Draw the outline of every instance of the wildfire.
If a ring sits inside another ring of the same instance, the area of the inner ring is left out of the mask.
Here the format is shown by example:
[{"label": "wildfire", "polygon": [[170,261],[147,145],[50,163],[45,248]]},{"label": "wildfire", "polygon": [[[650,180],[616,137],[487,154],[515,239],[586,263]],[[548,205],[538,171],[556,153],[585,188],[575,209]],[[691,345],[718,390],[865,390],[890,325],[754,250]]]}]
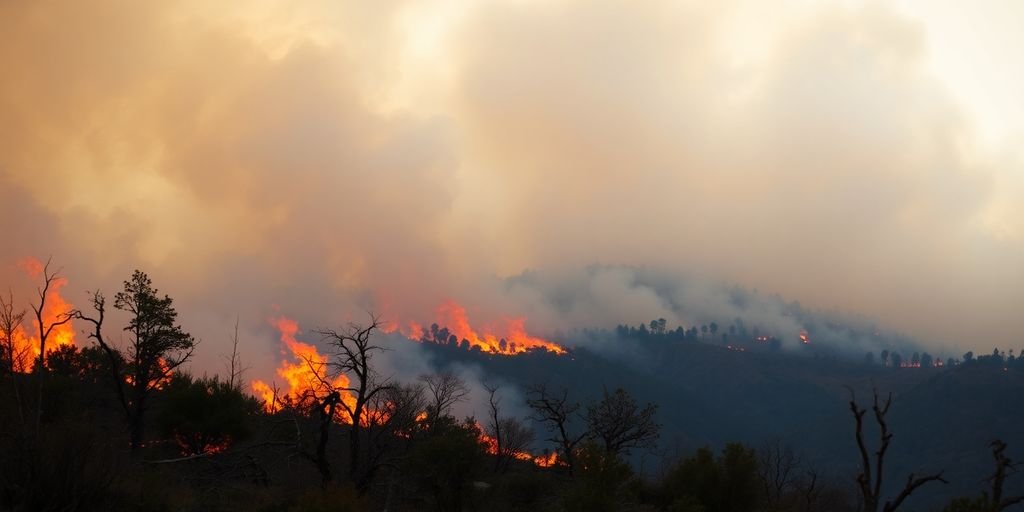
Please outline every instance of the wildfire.
[{"label": "wildfire", "polygon": [[400,329],[393,325],[388,327],[387,332],[399,331],[415,341],[430,340],[439,343],[465,343],[484,352],[506,355],[511,355],[539,349],[558,354],[565,354],[565,349],[553,342],[528,334],[525,327],[526,319],[521,317],[507,319],[504,328],[499,332],[490,331],[478,332],[469,324],[469,317],[466,313],[466,308],[451,300],[443,303],[437,308],[437,321],[434,326],[442,326],[438,332],[427,331],[415,323],[409,323],[408,329]]},{"label": "wildfire", "polygon": [[[548,468],[560,464],[556,452],[551,452],[545,455],[541,455],[535,456],[525,451],[517,451],[511,457],[521,461],[531,462],[535,465],[542,468]],[[478,438],[480,443],[484,446],[486,454],[498,457],[499,453],[497,440],[487,434],[483,426],[477,423],[477,427],[480,433]]]},{"label": "wildfire", "polygon": [[[319,354],[315,346],[303,342],[296,339],[299,329],[297,322],[284,316],[269,320],[280,333],[280,339],[283,344],[282,353],[285,358],[275,372],[287,384],[287,388],[280,394],[275,388],[260,380],[253,380],[252,388],[257,397],[263,399],[266,411],[271,413],[279,411],[284,403],[295,403],[311,398],[315,400],[323,397],[333,390],[339,390],[349,387],[349,379],[343,374],[328,382],[325,376],[328,360],[328,356]],[[354,399],[348,392],[341,392],[342,401],[354,407]]]},{"label": "wildfire", "polygon": [[553,467],[560,464],[560,462],[558,459],[557,452],[551,452],[546,455],[539,455],[533,458],[533,463],[539,467],[546,468]]},{"label": "wildfire", "polygon": [[[163,390],[171,381],[173,372],[171,370],[170,366],[164,358],[161,357],[157,359],[157,374],[151,375],[154,379],[152,385],[152,389]],[[134,385],[135,380],[133,376],[130,374],[124,377],[125,382],[130,386]]]},{"label": "wildfire", "polygon": [[[33,368],[33,361],[40,356],[39,329],[39,322],[33,317],[34,334],[28,334],[23,326],[19,326],[12,337],[12,344],[11,348],[14,370],[21,372],[30,372]],[[73,311],[74,307],[62,297],[61,290],[67,283],[67,278],[59,277],[52,282],[46,296],[46,301],[42,313],[43,324],[47,327],[63,320]],[[47,338],[46,347],[46,354],[50,353],[65,345],[74,345],[75,332],[71,320],[53,328]],[[41,277],[45,267],[43,263],[36,259],[29,257],[18,262],[18,266],[31,278],[36,279]]]}]

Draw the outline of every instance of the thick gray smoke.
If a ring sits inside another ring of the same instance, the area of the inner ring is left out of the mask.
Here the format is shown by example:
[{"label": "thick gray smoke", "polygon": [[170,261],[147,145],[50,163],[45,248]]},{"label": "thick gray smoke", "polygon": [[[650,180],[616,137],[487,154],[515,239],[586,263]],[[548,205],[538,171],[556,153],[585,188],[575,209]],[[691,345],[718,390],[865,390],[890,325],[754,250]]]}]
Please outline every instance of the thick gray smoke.
[{"label": "thick gray smoke", "polygon": [[[112,292],[138,267],[177,300],[183,324],[204,341],[194,367],[216,372],[237,317],[255,375],[268,377],[280,356],[268,319],[278,308],[307,326],[332,327],[372,309],[396,321],[430,322],[439,304],[452,298],[465,306],[475,325],[523,316],[537,334],[663,317],[684,325],[740,317],[788,340],[807,325],[785,306],[794,299],[810,310],[853,312],[941,347],[953,343],[976,351],[1017,341],[1024,328],[1024,229],[1018,198],[1024,196],[1021,160],[1012,150],[979,145],[975,119],[928,67],[931,50],[924,23],[878,4],[725,2],[416,2],[256,2],[241,11],[193,0],[147,5],[121,0],[6,2],[0,8],[0,71],[0,212],[3,216],[0,280],[26,303],[33,285],[14,265],[22,257],[52,255],[69,279],[66,296],[81,307],[87,288]],[[734,287],[760,288],[761,294],[737,302]],[[1020,53],[994,47],[992,56]]]}]

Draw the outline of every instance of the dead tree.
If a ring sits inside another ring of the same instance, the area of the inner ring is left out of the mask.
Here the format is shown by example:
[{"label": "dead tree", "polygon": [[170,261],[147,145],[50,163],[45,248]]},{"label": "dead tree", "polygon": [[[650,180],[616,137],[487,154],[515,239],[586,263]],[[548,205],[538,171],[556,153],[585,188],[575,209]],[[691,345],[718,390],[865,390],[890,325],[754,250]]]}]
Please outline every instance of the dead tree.
[{"label": "dead tree", "polygon": [[18,347],[15,342],[15,335],[21,327],[26,314],[25,310],[15,311],[13,296],[9,289],[7,298],[0,295],[0,363],[2,372],[11,373],[27,371],[29,365],[27,347]]},{"label": "dead tree", "polygon": [[588,407],[587,418],[589,429],[594,438],[601,442],[606,452],[617,455],[628,452],[635,448],[649,448],[653,446],[660,434],[660,426],[654,419],[657,409],[655,404],[648,404],[642,408],[626,391],[620,388],[611,393],[605,390],[601,401]]},{"label": "dead tree", "polygon": [[49,292],[56,282],[60,281],[59,269],[51,272],[50,267],[51,261],[48,259],[42,270],[43,282],[37,290],[39,300],[38,304],[32,304],[32,309],[35,315],[39,332],[39,352],[36,364],[40,372],[45,368],[46,343],[50,335],[54,329],[72,320],[73,316],[71,313],[65,313],[48,325],[44,321],[44,314]]},{"label": "dead tree", "polygon": [[[15,311],[14,306],[13,294],[9,290],[7,300],[0,294],[0,362],[3,366],[3,371],[9,373],[13,376],[16,372],[26,372],[31,364],[30,350],[27,346],[19,347],[15,341],[15,335],[21,327],[26,314],[25,310]],[[25,427],[25,413],[21,390],[21,383],[15,377],[12,381],[12,388],[14,395],[16,408],[21,426]]]},{"label": "dead tree", "polygon": [[810,469],[806,471],[804,480],[798,483],[798,489],[801,497],[802,509],[805,512],[810,512],[817,509],[816,504],[822,492],[821,486],[819,484],[819,475],[816,469]]},{"label": "dead tree", "polygon": [[546,425],[551,436],[548,441],[555,443],[571,476],[575,466],[575,452],[580,443],[588,438],[589,432],[585,430],[578,432],[573,429],[572,424],[575,420],[583,420],[579,412],[581,407],[578,402],[572,402],[568,399],[567,390],[563,388],[560,394],[550,392],[544,384],[529,387],[527,404],[534,412],[532,418]]},{"label": "dead tree", "polygon": [[427,428],[432,429],[437,419],[449,414],[451,409],[455,404],[466,400],[469,395],[469,390],[464,380],[450,371],[444,371],[439,373],[422,375],[418,378],[425,386],[429,401],[426,407],[427,413]]},{"label": "dead tree", "polygon": [[327,449],[330,431],[335,415],[335,411],[338,404],[342,402],[340,394],[336,391],[332,391],[317,404],[319,435],[317,442],[316,454],[314,459],[321,476],[323,486],[327,486],[332,481],[333,477],[330,464],[327,455]]},{"label": "dead tree", "polygon": [[232,344],[232,350],[231,354],[222,356],[225,360],[225,367],[229,376],[229,386],[234,389],[242,389],[242,380],[244,373],[250,368],[243,365],[238,349],[239,339],[238,333],[239,325],[237,316],[233,333],[231,338]]},{"label": "dead tree", "polygon": [[758,471],[763,488],[766,504],[768,510],[779,510],[788,492],[797,485],[797,472],[801,464],[800,459],[789,446],[784,446],[781,440],[776,438],[765,443],[758,451]]},{"label": "dead tree", "polygon": [[[850,409],[855,419],[855,436],[861,459],[861,469],[856,479],[863,501],[863,512],[877,512],[881,498],[885,455],[891,443],[893,435],[889,430],[886,419],[892,400],[891,392],[881,403],[876,389],[873,393],[872,412],[879,429],[879,446],[875,452],[873,462],[863,435],[863,418],[867,411],[859,406],[851,389]],[[943,477],[941,472],[916,478],[913,472],[909,475],[903,488],[894,500],[886,501],[882,508],[883,512],[894,512],[915,490],[928,483],[934,481],[948,483]]]},{"label": "dead tree", "polygon": [[373,459],[372,455],[368,457],[364,456],[362,442],[367,425],[367,406],[376,395],[393,387],[386,381],[380,382],[371,363],[374,354],[385,349],[372,343],[372,335],[379,329],[381,322],[378,316],[371,314],[369,323],[365,325],[351,323],[341,331],[325,329],[317,331],[331,348],[331,359],[326,365],[326,382],[333,382],[337,377],[344,375],[350,380],[347,387],[332,389],[344,396],[338,401],[349,429],[349,478],[361,494],[367,491],[375,469],[369,465],[364,465],[364,461]]},{"label": "dead tree", "polygon": [[1002,511],[1016,504],[1024,502],[1024,495],[1003,498],[1003,486],[1008,470],[1014,470],[1018,466],[1003,453],[1007,447],[1006,443],[997,439],[991,443],[993,454],[993,458],[995,459],[996,467],[994,474],[989,479],[992,483],[991,510],[994,512]]},{"label": "dead tree", "polygon": [[495,441],[495,472],[503,472],[507,470],[513,460],[526,454],[527,449],[534,438],[534,432],[515,418],[501,416],[500,411],[501,398],[497,396],[498,387],[484,384],[485,389],[489,392],[489,414],[488,423],[485,428],[486,433]]}]

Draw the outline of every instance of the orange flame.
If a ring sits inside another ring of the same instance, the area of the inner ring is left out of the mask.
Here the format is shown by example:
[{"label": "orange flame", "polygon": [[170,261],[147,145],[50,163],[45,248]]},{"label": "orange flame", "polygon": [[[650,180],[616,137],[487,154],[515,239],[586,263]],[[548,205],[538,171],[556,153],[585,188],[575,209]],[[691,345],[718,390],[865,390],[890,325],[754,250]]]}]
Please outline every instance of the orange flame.
[{"label": "orange flame", "polygon": [[[557,453],[553,452],[546,455],[542,455],[534,456],[528,452],[524,451],[518,451],[512,454],[512,457],[518,460],[531,462],[539,467],[545,468],[552,467],[558,464]],[[499,456],[498,444],[497,440],[490,436],[479,422],[476,423],[477,428],[480,433],[478,439],[483,446],[488,455]]]},{"label": "orange flame", "polygon": [[[437,308],[435,323],[441,328],[446,328],[449,336],[454,335],[457,343],[466,342],[472,348],[476,348],[487,353],[505,355],[515,355],[538,349],[561,355],[567,352],[565,348],[553,342],[528,334],[525,328],[525,318],[519,317],[505,320],[503,328],[494,332],[479,332],[471,326],[465,308],[454,301],[448,299]],[[410,320],[404,324],[393,321],[384,324],[382,331],[389,333],[398,332],[410,339],[417,342],[429,339],[432,333],[416,322]],[[448,340],[434,340],[445,344]]]},{"label": "orange flame", "polygon": [[[349,379],[344,375],[339,375],[331,381],[326,380],[328,356],[319,354],[315,346],[303,342],[296,339],[299,329],[298,322],[283,316],[269,320],[280,333],[280,339],[283,344],[282,355],[286,357],[275,372],[283,379],[288,388],[280,396],[272,386],[261,380],[253,380],[251,385],[256,396],[263,399],[265,411],[273,413],[280,410],[284,402],[299,402],[310,398],[317,400],[325,396],[333,390],[341,390],[349,386]],[[354,408],[355,401],[350,393],[341,391],[342,401]]]},{"label": "orange flame", "polygon": [[438,324],[444,326],[461,341],[466,339],[471,347],[478,348],[484,352],[496,354],[511,355],[523,353],[537,349],[541,349],[557,354],[565,354],[566,350],[562,347],[545,339],[529,335],[525,329],[525,318],[520,317],[507,320],[504,327],[503,335],[490,332],[478,333],[470,324],[465,308],[450,299],[438,307]]},{"label": "orange flame", "polygon": [[546,455],[539,455],[534,457],[533,461],[536,466],[543,468],[548,468],[556,466],[562,464],[558,459],[557,452],[551,452]]},{"label": "orange flame", "polygon": [[[164,358],[161,357],[157,359],[157,371],[160,373],[150,376],[155,379],[152,385],[152,389],[163,390],[171,381],[173,372],[171,370],[170,366]],[[125,382],[129,385],[134,385],[135,380],[133,376],[129,374],[124,377]]]},{"label": "orange flame", "polygon": [[[27,334],[23,326],[19,326],[14,333],[13,340],[14,371],[29,372],[33,370],[33,361],[40,356],[39,336],[39,321],[33,318],[34,335]],[[58,277],[51,284],[46,296],[46,302],[42,312],[42,318],[44,326],[48,326],[65,319],[75,308],[61,296],[61,289],[69,283],[66,278]],[[50,353],[65,345],[74,345],[75,333],[72,320],[54,327],[47,338],[46,353]],[[37,279],[43,274],[44,264],[37,259],[29,257],[19,261],[18,265],[30,278]]]}]

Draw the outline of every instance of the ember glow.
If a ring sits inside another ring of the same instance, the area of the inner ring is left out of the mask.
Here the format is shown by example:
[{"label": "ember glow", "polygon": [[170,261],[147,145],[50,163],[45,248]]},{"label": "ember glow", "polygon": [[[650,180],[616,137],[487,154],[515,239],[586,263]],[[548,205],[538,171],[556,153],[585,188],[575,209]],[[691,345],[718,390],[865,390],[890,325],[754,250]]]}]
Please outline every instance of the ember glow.
[{"label": "ember glow", "polygon": [[[161,390],[170,384],[173,374],[172,370],[167,362],[164,358],[161,357],[157,359],[157,367],[160,375],[154,375],[154,377],[158,377],[153,381],[152,388],[153,389]],[[124,377],[125,382],[130,385],[134,385],[134,380],[133,375],[129,374]]]},{"label": "ember glow", "polygon": [[[252,380],[252,388],[257,397],[263,399],[265,409],[269,412],[279,411],[284,403],[299,403],[308,399],[318,400],[333,390],[340,390],[349,387],[349,379],[342,374],[327,383],[323,376],[327,368],[328,356],[319,354],[315,346],[303,342],[296,339],[299,329],[297,322],[284,316],[270,319],[271,324],[279,331],[283,346],[281,352],[284,357],[276,371],[278,377],[282,379],[285,387],[275,392],[275,387],[261,380]],[[354,399],[349,393],[341,391],[342,401],[351,405],[354,404]]]},{"label": "ember glow", "polygon": [[[22,325],[13,333],[14,371],[29,372],[33,370],[33,361],[38,358],[40,353],[39,332],[40,328],[38,321],[29,311],[32,317],[33,333],[28,333]],[[52,282],[46,296],[46,301],[42,314],[44,325],[49,326],[65,319],[75,307],[63,298],[61,291],[68,283],[67,278],[59,277]],[[55,327],[47,338],[46,347],[46,354],[50,353],[65,345],[74,345],[75,333],[72,320]],[[29,257],[18,262],[18,266],[32,279],[39,280],[43,278],[44,264],[37,259]]]}]

